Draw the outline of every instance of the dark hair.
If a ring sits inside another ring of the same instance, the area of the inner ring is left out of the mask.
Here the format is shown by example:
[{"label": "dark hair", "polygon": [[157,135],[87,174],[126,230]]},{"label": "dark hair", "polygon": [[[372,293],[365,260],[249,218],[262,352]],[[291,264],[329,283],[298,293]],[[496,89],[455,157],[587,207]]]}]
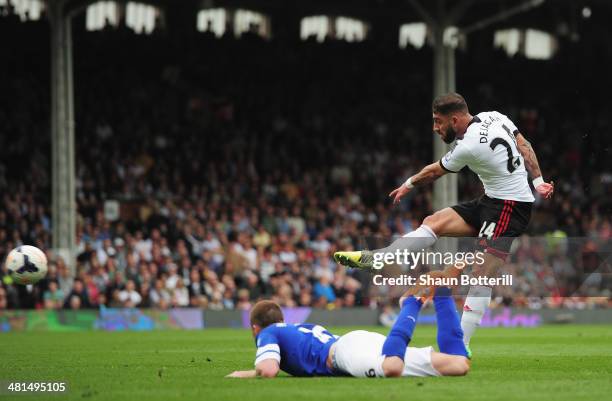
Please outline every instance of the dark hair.
[{"label": "dark hair", "polygon": [[443,115],[448,115],[452,113],[458,112],[467,113],[469,112],[467,104],[465,100],[462,96],[457,93],[449,93],[447,94],[441,95],[435,98],[432,104],[432,109],[433,113],[437,113]]},{"label": "dark hair", "polygon": [[257,325],[263,328],[275,323],[280,323],[284,321],[284,318],[280,306],[275,302],[267,300],[263,300],[256,303],[254,307],[251,309],[250,316],[250,325]]}]

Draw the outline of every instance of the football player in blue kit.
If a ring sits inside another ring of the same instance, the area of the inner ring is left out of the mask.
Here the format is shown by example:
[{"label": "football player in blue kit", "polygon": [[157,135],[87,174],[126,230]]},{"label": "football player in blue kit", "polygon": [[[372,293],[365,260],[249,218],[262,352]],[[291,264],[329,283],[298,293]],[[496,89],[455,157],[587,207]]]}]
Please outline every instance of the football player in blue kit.
[{"label": "football player in blue kit", "polygon": [[226,376],[236,378],[275,377],[281,370],[293,376],[344,376],[367,377],[440,376],[459,376],[467,374],[470,367],[460,322],[449,287],[437,287],[433,297],[438,326],[437,339],[439,353],[431,347],[417,348],[408,346],[413,334],[421,307],[428,298],[405,294],[400,300],[401,310],[387,337],[382,334],[363,330],[352,331],[342,336],[334,335],[321,326],[310,324],[285,324],[280,306],[274,302],[266,300],[258,302],[251,310],[250,322],[257,349],[254,370],[236,371]]}]

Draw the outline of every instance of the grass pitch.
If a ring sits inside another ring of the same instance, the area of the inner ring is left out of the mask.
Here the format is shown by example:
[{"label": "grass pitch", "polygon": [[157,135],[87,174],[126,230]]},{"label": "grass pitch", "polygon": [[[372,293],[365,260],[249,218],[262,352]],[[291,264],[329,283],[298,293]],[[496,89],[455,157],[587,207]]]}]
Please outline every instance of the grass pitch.
[{"label": "grass pitch", "polygon": [[[425,400],[429,401],[442,400],[606,400],[612,393],[612,325],[596,326],[546,326],[534,329],[479,329],[472,343],[474,357],[471,373],[467,377],[441,378],[364,379],[346,378],[292,378],[282,374],[278,379],[224,379],[224,375],[234,370],[252,368],[255,350],[254,343],[247,330],[213,329],[194,331],[52,333],[0,333],[0,381],[64,381],[69,383],[69,393],[62,395],[0,395],[0,399],[35,400],[199,400],[229,400],[233,401],[270,400]],[[435,327],[416,327],[414,346],[435,345]],[[331,331],[340,335],[351,329],[343,328]],[[382,328],[369,328],[383,332]]]}]

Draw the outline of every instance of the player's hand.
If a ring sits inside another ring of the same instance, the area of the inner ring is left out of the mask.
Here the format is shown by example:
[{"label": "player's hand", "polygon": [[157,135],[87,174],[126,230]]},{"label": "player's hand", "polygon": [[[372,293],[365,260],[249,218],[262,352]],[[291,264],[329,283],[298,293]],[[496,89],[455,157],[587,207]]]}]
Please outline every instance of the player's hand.
[{"label": "player's hand", "polygon": [[541,196],[546,199],[550,199],[553,195],[554,191],[554,183],[552,180],[550,184],[545,182],[539,185],[535,188],[536,190],[540,195]]},{"label": "player's hand", "polygon": [[244,371],[235,371],[225,376],[227,378],[243,378],[247,377]]},{"label": "player's hand", "polygon": [[389,196],[393,198],[393,204],[395,204],[399,203],[402,197],[409,193],[411,189],[408,188],[403,184],[397,188],[390,193]]}]

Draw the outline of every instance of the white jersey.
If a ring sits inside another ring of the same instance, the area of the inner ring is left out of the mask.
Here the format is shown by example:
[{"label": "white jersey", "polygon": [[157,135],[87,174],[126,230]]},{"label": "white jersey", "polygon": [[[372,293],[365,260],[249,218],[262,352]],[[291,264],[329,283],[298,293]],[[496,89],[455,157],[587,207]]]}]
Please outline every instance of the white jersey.
[{"label": "white jersey", "polygon": [[477,174],[484,186],[485,194],[491,198],[524,202],[533,202],[534,198],[528,183],[528,174],[525,168],[524,158],[519,151],[515,136],[518,130],[514,123],[506,116],[496,111],[478,113],[468,127],[462,139],[458,139],[455,146],[440,161],[441,167],[451,172],[457,172],[465,166]]}]

